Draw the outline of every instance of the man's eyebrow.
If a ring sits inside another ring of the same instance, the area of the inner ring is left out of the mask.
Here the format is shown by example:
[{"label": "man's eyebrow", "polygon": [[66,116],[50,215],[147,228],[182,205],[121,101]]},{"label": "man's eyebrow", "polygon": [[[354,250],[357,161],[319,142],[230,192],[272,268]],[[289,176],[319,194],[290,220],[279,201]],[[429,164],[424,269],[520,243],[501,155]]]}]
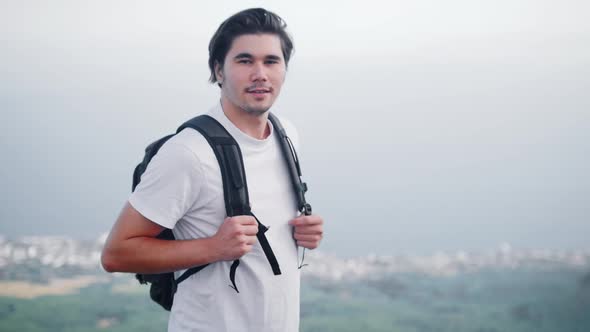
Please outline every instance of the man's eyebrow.
[{"label": "man's eyebrow", "polygon": [[253,58],[253,56],[249,53],[242,52],[244,53],[240,53],[235,56],[234,59],[247,58]]},{"label": "man's eyebrow", "polygon": [[267,60],[273,60],[280,61],[281,59],[281,57],[276,55],[268,55],[264,58]]}]

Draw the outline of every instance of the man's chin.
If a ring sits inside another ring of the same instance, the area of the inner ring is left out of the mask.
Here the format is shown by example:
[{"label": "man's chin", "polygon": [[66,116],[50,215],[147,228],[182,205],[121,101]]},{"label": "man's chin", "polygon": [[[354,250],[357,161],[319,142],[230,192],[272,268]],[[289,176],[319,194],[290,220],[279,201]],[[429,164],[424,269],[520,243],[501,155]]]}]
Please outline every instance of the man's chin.
[{"label": "man's chin", "polygon": [[269,111],[270,107],[246,107],[242,109],[249,114],[259,116],[263,115]]}]

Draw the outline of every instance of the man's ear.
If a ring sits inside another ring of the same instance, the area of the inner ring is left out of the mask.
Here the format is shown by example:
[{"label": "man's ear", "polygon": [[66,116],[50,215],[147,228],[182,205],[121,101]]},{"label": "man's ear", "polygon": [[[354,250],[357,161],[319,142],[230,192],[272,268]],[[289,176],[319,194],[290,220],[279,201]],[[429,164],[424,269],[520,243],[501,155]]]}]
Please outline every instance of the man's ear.
[{"label": "man's ear", "polygon": [[221,65],[216,61],[214,66],[216,79],[219,84],[222,84],[223,82],[223,73]]}]

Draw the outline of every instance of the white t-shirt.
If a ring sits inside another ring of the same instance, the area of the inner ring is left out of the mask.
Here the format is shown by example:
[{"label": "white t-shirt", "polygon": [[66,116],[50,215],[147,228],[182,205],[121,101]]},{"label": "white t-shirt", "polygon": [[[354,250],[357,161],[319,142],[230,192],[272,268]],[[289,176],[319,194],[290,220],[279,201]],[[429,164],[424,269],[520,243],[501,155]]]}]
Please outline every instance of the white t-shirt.
[{"label": "white t-shirt", "polygon": [[[242,257],[236,271],[235,280],[239,293],[230,287],[230,268],[232,261],[218,262],[211,264],[181,283],[175,296],[168,327],[169,332],[190,331],[261,331],[294,332],[299,330],[300,280],[297,249],[288,221],[298,216],[296,200],[279,143],[271,124],[271,134],[264,140],[255,139],[245,134],[227,119],[219,104],[207,113],[223,125],[239,144],[242,152],[252,211],[269,230],[265,234],[281,268],[282,275],[275,275],[259,243],[254,246],[252,251]],[[130,204],[145,217],[167,228],[172,228],[176,239],[204,238],[214,236],[226,216],[220,168],[214,153],[207,141],[200,133],[192,129],[185,129],[167,142],[154,157],[129,200]],[[297,132],[290,123],[281,118],[282,123],[296,148],[298,144]]]}]

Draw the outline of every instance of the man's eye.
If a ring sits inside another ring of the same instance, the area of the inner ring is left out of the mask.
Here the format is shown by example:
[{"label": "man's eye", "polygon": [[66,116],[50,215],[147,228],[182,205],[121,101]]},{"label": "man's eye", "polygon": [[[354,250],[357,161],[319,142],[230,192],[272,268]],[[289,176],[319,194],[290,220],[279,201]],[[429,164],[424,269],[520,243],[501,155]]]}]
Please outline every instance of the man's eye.
[{"label": "man's eye", "polygon": [[238,63],[244,64],[248,64],[251,63],[251,60],[247,59],[242,59],[238,60]]},{"label": "man's eye", "polygon": [[267,59],[266,64],[278,64],[278,61],[276,60],[268,60]]}]

